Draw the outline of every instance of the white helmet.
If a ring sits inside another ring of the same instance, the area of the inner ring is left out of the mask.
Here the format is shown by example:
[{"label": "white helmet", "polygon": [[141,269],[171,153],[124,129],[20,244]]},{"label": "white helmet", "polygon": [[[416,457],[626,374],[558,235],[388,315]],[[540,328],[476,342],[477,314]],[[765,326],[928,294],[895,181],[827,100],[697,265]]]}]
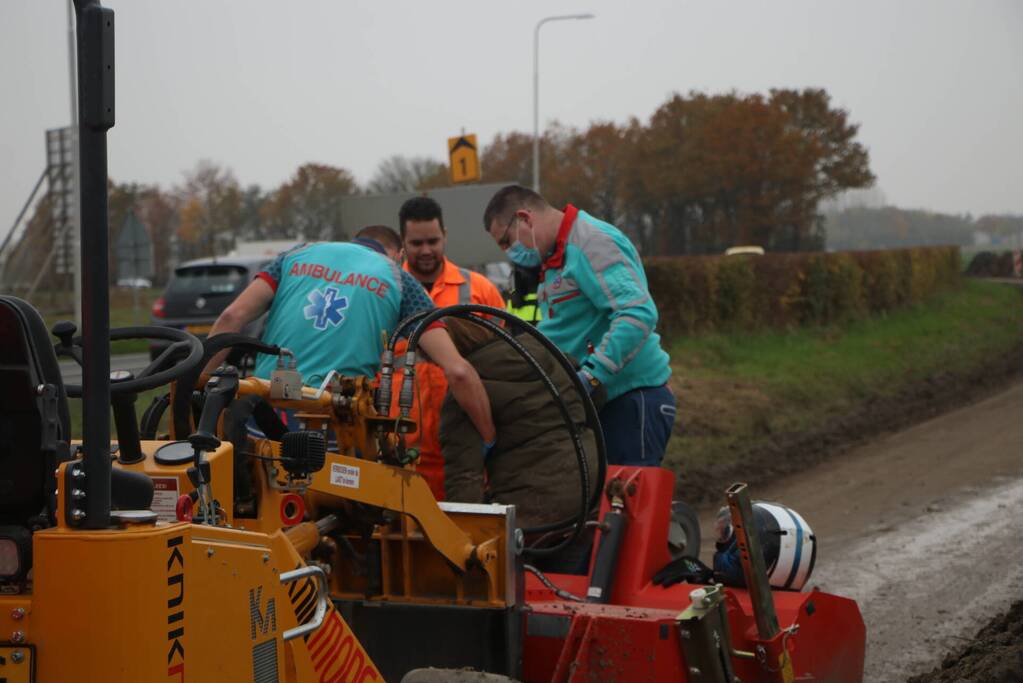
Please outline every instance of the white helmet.
[{"label": "white helmet", "polygon": [[[770,583],[773,588],[798,591],[803,588],[810,578],[816,558],[816,539],[809,525],[795,510],[779,504],[766,502],[754,502],[752,508]],[[716,526],[718,535],[714,560],[714,569],[728,585],[745,585],[728,507],[719,512]]]}]

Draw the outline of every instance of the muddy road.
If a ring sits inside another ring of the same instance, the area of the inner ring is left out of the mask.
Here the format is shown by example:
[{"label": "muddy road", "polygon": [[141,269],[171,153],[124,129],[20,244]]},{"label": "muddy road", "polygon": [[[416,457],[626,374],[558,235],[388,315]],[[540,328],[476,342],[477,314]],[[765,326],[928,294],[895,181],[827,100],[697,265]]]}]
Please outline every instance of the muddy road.
[{"label": "muddy road", "polygon": [[[896,682],[939,665],[943,656],[971,640],[979,628],[1023,596],[1023,382],[976,403],[887,436],[753,493],[755,498],[780,501],[798,510],[811,524],[820,542],[817,566],[811,581],[822,589],[856,599],[864,615],[868,637],[865,682]],[[713,511],[707,511],[700,520],[705,538],[713,532]],[[714,549],[711,540],[705,540],[702,557],[709,562]]]}]

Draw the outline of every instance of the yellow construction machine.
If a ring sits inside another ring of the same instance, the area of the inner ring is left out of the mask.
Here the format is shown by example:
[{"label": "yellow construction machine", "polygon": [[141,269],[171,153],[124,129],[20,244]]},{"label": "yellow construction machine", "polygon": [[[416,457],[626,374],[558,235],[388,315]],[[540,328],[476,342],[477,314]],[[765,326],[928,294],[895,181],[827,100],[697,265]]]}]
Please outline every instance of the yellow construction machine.
[{"label": "yellow construction machine", "polygon": [[[94,0],[75,0],[78,23],[83,330],[58,322],[50,338],[36,309],[15,297],[0,296],[0,683],[253,681],[257,683],[466,680],[466,668],[480,673],[470,680],[607,681],[859,681],[862,675],[864,628],[855,603],[820,592],[782,591],[767,583],[756,534],[746,534],[750,503],[741,487],[730,494],[748,589],[653,579],[671,560],[667,540],[674,476],[659,468],[606,468],[594,406],[586,399],[587,425],[564,421],[579,456],[580,508],[574,520],[522,533],[512,506],[438,503],[414,466],[414,451],[406,447],[418,332],[442,315],[468,316],[514,347],[516,338],[494,321],[509,314],[469,305],[428,313],[410,335],[396,417],[391,410],[392,356],[385,357],[380,381],[331,374],[320,387],[305,387],[286,350],[239,338],[213,338],[206,343],[171,327],[109,329],[106,131],[114,125],[113,13]],[[280,358],[269,380],[243,376],[227,365],[199,381],[199,369],[224,344],[244,345]],[[110,372],[110,340],[154,337],[170,345],[135,376]],[[158,411],[147,414],[140,434],[133,407],[136,394],[174,382],[169,438],[160,439]],[[592,489],[579,433],[588,427],[598,435],[598,486]],[[82,365],[83,386],[64,385],[56,356],[73,358]],[[71,440],[68,397],[83,401],[83,439]],[[559,553],[581,549],[584,569],[558,566]],[[792,573],[807,576],[814,558],[797,550]],[[568,361],[531,327],[571,379],[579,383]],[[287,410],[300,427],[289,432],[275,415]],[[119,438],[110,442],[111,406]],[[555,399],[558,390],[540,370]]]}]

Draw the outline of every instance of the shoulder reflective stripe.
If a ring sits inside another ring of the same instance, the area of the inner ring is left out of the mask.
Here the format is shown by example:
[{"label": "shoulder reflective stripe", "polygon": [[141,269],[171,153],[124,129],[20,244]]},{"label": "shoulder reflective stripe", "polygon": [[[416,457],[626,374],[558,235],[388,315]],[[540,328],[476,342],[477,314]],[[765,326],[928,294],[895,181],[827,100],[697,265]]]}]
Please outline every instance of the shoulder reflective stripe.
[{"label": "shoulder reflective stripe", "polygon": [[621,369],[621,367],[614,363],[609,357],[597,350],[593,355],[596,360],[611,374],[617,374]]},{"label": "shoulder reflective stripe", "polygon": [[575,228],[570,232],[568,243],[576,247],[581,251],[595,273],[599,273],[615,263],[627,263],[628,259],[621,247],[616,243],[613,237],[605,232],[598,226],[586,220],[580,215],[576,222]]},{"label": "shoulder reflective stripe", "polygon": [[[637,306],[646,304],[650,297],[645,293],[631,300],[623,302],[618,301],[612,294],[608,283],[603,272],[598,272],[596,275],[598,282],[611,308],[615,310],[622,308]],[[647,287],[639,279],[635,277],[635,272],[626,265],[630,277],[638,290],[645,292]]]},{"label": "shoulder reflective stripe", "polygon": [[623,315],[614,319],[611,324],[608,331],[597,350],[597,355],[610,359],[607,355],[608,351],[609,341],[613,335],[615,329],[624,324],[630,324],[638,328],[643,335],[642,339],[635,343],[631,350],[621,359],[622,367],[629,364],[645,347],[645,345],[651,333],[650,328],[641,321],[631,316]]},{"label": "shoulder reflective stripe", "polygon": [[462,268],[458,268],[459,272],[465,281],[459,285],[458,292],[458,304],[467,304],[472,302],[471,293],[471,273],[469,270]]}]

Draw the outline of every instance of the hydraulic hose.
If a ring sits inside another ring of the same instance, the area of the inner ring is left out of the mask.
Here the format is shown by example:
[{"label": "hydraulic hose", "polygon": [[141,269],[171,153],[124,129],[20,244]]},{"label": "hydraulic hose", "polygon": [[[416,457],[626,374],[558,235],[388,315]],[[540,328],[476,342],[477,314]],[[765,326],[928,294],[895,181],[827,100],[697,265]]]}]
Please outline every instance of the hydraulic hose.
[{"label": "hydraulic hose", "polygon": [[[479,312],[502,319],[517,328],[531,335],[548,350],[561,365],[575,385],[581,396],[585,397],[583,404],[588,426],[594,431],[598,452],[598,481],[590,503],[591,508],[597,506],[606,476],[606,455],[602,432],[596,410],[577,375],[574,367],[557,347],[533,326],[504,310],[476,304],[461,304],[440,309],[422,312],[409,317],[400,325],[390,339],[388,351],[393,350],[399,335],[399,331],[418,321],[422,321],[415,333],[416,343],[420,334],[435,320],[448,315],[468,320],[479,324],[480,316],[467,314]],[[550,524],[530,531],[542,532],[566,529],[568,524]],[[541,378],[546,377],[542,369],[538,369]],[[411,357],[406,358],[406,368]],[[430,320],[423,319],[430,315]],[[393,352],[388,355],[393,358]]]},{"label": "hydraulic hose", "polygon": [[455,316],[485,327],[511,346],[523,359],[533,367],[557,405],[571,437],[578,463],[581,481],[580,512],[578,517],[549,525],[524,528],[523,533],[533,534],[547,532],[552,528],[572,528],[574,533],[557,545],[542,549],[533,547],[527,548],[529,555],[547,555],[552,554],[566,547],[577,538],[585,524],[590,505],[589,476],[589,467],[580,435],[560,393],[552,381],[529,351],[522,346],[518,341],[500,326],[493,322],[474,314]]},{"label": "hydraulic hose", "polygon": [[[415,353],[420,336],[432,322],[444,317],[457,317],[485,327],[511,346],[534,368],[558,406],[575,447],[581,475],[582,503],[579,517],[561,522],[522,530],[529,534],[560,531],[573,528],[573,534],[560,543],[548,548],[528,548],[527,553],[535,555],[547,555],[560,551],[574,541],[583,530],[589,510],[598,505],[606,476],[606,457],[604,440],[595,408],[574,367],[557,347],[535,328],[504,310],[476,304],[461,304],[416,314],[403,321],[389,339],[388,351],[392,351],[402,330],[414,323],[418,323],[409,338],[406,360],[406,373],[414,373]],[[587,423],[593,433],[597,447],[598,464],[597,485],[593,491],[589,491],[588,466],[582,441],[560,393],[534,357],[506,330],[489,319],[474,314],[478,313],[503,320],[511,326],[531,335],[543,346],[561,366],[581,396]]]},{"label": "hydraulic hose", "polygon": [[[441,318],[448,316],[466,319],[477,323],[480,316],[467,317],[468,313],[479,313],[502,320],[521,331],[528,333],[544,346],[565,371],[583,399],[583,405],[587,420],[587,425],[594,431],[598,454],[598,479],[596,489],[593,493],[590,507],[597,507],[606,476],[606,450],[597,412],[586,388],[578,377],[576,369],[562,351],[532,325],[505,310],[478,304],[460,304],[422,312],[409,317],[400,324],[390,338],[387,350],[393,352],[401,331],[413,323],[420,322],[408,340],[409,349],[414,352],[418,345],[419,338],[429,325]],[[547,525],[548,531],[556,528],[560,525]]]}]

